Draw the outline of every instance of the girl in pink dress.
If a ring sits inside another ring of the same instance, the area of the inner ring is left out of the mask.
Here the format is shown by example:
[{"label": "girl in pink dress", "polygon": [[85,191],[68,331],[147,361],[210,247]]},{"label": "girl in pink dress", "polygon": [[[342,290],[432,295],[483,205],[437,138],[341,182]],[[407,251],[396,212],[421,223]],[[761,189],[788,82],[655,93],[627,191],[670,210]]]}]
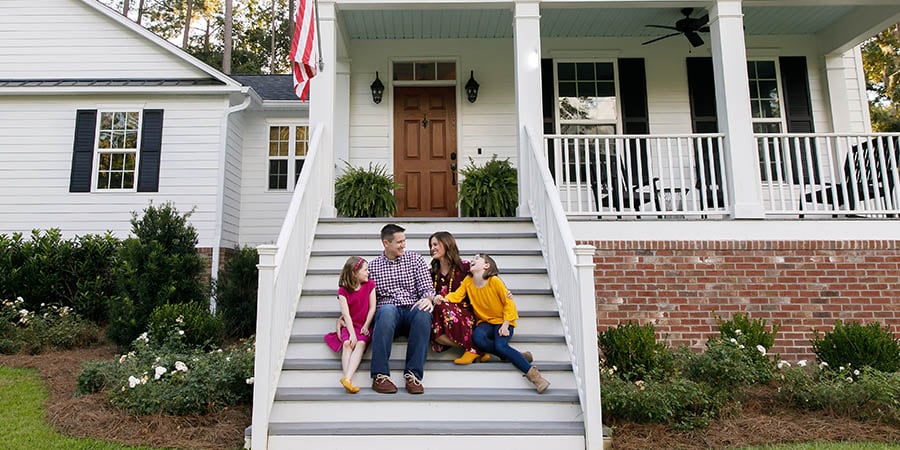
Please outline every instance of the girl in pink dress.
[{"label": "girl in pink dress", "polygon": [[352,256],[346,261],[340,274],[338,294],[337,298],[340,306],[341,316],[338,320],[336,332],[326,334],[324,338],[327,345],[335,352],[342,351],[342,361],[343,377],[339,380],[343,387],[350,393],[356,393],[361,389],[352,383],[352,379],[357,370],[368,343],[371,339],[371,332],[370,328],[374,316],[376,303],[375,284],[369,280],[368,265],[366,260],[357,256]]}]

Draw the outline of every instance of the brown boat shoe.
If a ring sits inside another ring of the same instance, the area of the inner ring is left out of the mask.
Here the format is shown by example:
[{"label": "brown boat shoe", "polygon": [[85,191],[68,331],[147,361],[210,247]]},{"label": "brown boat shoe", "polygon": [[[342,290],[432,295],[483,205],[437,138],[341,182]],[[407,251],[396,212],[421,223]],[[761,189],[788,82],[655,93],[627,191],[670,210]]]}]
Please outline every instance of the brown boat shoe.
[{"label": "brown boat shoe", "polygon": [[416,376],[411,373],[405,373],[404,376],[406,380],[406,389],[409,394],[424,394],[424,387],[421,382]]},{"label": "brown boat shoe", "polygon": [[397,392],[398,390],[395,384],[391,380],[389,376],[384,374],[377,374],[373,380],[372,387],[373,391],[384,394],[392,394]]}]

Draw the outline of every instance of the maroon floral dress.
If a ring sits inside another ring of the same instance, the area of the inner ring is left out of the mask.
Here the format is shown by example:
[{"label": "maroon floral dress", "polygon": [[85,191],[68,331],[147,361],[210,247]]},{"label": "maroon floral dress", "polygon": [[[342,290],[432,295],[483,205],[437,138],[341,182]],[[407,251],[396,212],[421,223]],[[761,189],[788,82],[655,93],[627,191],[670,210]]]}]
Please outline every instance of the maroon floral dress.
[{"label": "maroon floral dress", "polygon": [[[466,351],[477,353],[472,338],[472,332],[475,321],[474,314],[467,298],[459,303],[451,303],[446,301],[436,306],[432,313],[432,351],[441,352],[447,350],[448,346],[435,342],[434,338],[441,335],[447,335],[450,340],[458,344]],[[463,261],[461,267],[457,267],[446,276],[439,273],[432,274],[435,289],[435,293],[443,296],[458,289],[462,281],[469,272],[469,265],[468,261]]]}]

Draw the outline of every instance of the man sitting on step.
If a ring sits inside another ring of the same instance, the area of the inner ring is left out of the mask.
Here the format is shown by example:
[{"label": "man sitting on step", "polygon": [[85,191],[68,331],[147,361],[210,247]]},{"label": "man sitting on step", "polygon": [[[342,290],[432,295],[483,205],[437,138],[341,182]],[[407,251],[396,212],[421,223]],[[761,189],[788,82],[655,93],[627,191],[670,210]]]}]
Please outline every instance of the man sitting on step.
[{"label": "man sitting on step", "polygon": [[381,229],[381,236],[384,252],[369,263],[370,280],[375,282],[377,303],[371,345],[372,350],[371,363],[372,389],[379,393],[397,393],[397,388],[391,380],[389,363],[393,341],[398,336],[408,337],[404,372],[407,392],[411,394],[424,394],[424,387],[421,382],[430,338],[434,291],[427,264],[422,256],[414,252],[405,252],[406,242],[405,229],[395,224],[388,224]]}]

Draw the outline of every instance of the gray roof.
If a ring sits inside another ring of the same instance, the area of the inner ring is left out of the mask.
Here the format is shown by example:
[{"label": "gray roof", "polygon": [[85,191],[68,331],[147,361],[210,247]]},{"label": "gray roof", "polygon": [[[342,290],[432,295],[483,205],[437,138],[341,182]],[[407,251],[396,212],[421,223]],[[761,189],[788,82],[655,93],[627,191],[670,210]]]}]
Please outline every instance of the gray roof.
[{"label": "gray roof", "polygon": [[290,100],[299,101],[293,89],[292,75],[289,74],[285,75],[231,75],[230,77],[246,86],[252,87],[263,100]]},{"label": "gray roof", "polygon": [[211,79],[20,79],[6,80],[0,79],[0,87],[102,87],[106,86],[129,87],[154,86],[210,86],[223,85],[224,83],[218,80],[209,78]]}]

